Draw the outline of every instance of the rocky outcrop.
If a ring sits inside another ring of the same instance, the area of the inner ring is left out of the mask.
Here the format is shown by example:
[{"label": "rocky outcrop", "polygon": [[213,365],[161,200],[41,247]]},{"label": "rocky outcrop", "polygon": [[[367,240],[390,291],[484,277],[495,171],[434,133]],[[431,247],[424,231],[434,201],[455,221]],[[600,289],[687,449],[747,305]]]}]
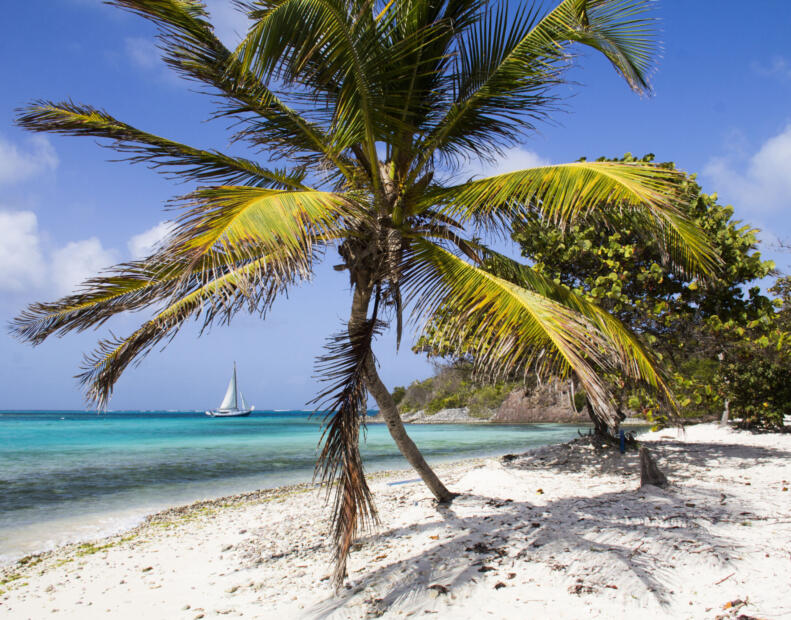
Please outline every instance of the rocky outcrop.
[{"label": "rocky outcrop", "polygon": [[527,392],[522,388],[518,388],[511,392],[489,421],[497,423],[540,423],[544,422],[565,423],[589,423],[590,419],[586,410],[579,412],[575,411],[572,405],[572,397],[569,384],[556,381],[542,384]]},{"label": "rocky outcrop", "polygon": [[[417,424],[473,424],[488,423],[493,412],[475,416],[471,416],[467,407],[443,409],[432,414],[427,413],[423,410],[405,412],[400,415],[404,423]],[[384,419],[380,414],[366,418],[368,423],[383,423]]]},{"label": "rocky outcrop", "polygon": [[[521,387],[512,390],[499,405],[492,409],[482,408],[477,405],[472,416],[469,407],[446,408],[432,414],[426,412],[425,408],[414,408],[414,401],[427,400],[431,394],[428,390],[436,380],[431,379],[413,383],[409,388],[407,400],[414,409],[400,412],[403,423],[420,424],[458,423],[463,424],[498,423],[506,424],[557,423],[590,424],[590,419],[586,408],[579,412],[574,409],[570,382],[548,381],[529,389]],[[441,375],[443,391],[447,392],[450,382],[456,377],[449,370]],[[383,418],[378,414],[367,418],[368,423],[384,423]],[[424,390],[427,394],[418,394],[418,390]]]}]

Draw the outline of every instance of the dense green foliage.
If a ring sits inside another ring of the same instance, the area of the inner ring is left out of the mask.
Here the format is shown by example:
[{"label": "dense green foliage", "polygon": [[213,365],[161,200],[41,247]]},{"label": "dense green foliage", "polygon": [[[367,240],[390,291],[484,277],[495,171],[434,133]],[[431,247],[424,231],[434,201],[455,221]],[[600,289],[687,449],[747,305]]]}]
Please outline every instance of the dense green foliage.
[{"label": "dense green foliage", "polygon": [[783,416],[791,414],[791,276],[778,279],[770,291],[776,295],[777,312],[767,314],[748,324],[746,328],[738,328],[733,336],[733,343],[726,351],[722,373],[726,393],[730,399],[731,409],[738,418],[737,422],[740,426],[773,429],[783,426]]},{"label": "dense green foliage", "polygon": [[[763,260],[756,248],[756,230],[733,219],[733,207],[717,204],[717,194],[702,194],[692,175],[687,182],[687,190],[697,199],[679,205],[698,226],[708,234],[722,261],[720,270],[703,280],[676,268],[658,242],[641,235],[631,214],[613,214],[605,224],[598,216],[574,224],[565,231],[558,230],[543,218],[532,216],[514,223],[513,238],[537,271],[584,296],[621,319],[649,345],[663,365],[681,407],[682,415],[694,417],[718,415],[728,397],[735,415],[754,415],[752,402],[764,410],[774,401],[761,390],[789,375],[782,351],[765,357],[758,350],[768,337],[757,327],[762,324],[773,325],[774,305],[760,290],[756,282],[773,272],[773,262]],[[609,378],[623,405],[661,423],[667,419],[667,411],[651,392],[629,385],[618,375]],[[620,161],[636,161],[629,154]],[[650,154],[639,161],[652,161]],[[755,333],[755,343],[746,334]],[[661,165],[673,169],[672,162]],[[784,391],[769,390],[779,395]]]},{"label": "dense green foliage", "polygon": [[431,415],[443,409],[468,407],[470,415],[474,417],[489,417],[492,411],[498,408],[513,389],[518,385],[514,382],[479,383],[472,378],[471,369],[468,365],[438,366],[435,375],[422,381],[415,381],[407,387],[396,387],[393,391],[393,396],[398,400],[400,413],[422,410]]}]

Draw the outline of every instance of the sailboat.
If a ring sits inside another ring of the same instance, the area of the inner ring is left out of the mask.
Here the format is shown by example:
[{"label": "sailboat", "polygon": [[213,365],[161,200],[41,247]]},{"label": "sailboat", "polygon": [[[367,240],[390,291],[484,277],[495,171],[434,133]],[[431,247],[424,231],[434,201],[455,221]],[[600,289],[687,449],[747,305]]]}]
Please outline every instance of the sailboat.
[{"label": "sailboat", "polygon": [[238,391],[237,382],[236,363],[234,362],[233,374],[227,388],[224,399],[217,410],[205,411],[206,415],[212,417],[238,417],[249,416],[254,407],[247,405],[242,394]]}]

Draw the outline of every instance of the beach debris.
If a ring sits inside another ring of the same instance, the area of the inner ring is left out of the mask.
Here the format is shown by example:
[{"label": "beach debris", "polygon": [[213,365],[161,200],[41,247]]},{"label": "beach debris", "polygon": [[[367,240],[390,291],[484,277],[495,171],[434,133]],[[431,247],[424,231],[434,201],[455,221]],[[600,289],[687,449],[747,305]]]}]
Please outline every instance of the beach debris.
[{"label": "beach debris", "polygon": [[448,587],[440,584],[433,584],[428,586],[428,589],[432,591],[434,597],[441,595],[448,595],[449,591]]},{"label": "beach debris", "polygon": [[537,489],[536,493],[540,495],[543,494],[544,494],[544,490],[542,488],[538,488],[540,489]]},{"label": "beach debris", "polygon": [[571,594],[581,595],[584,594],[589,594],[594,592],[594,587],[584,584],[583,579],[577,579],[577,583],[576,583],[568,588],[568,592]]},{"label": "beach debris", "polygon": [[490,499],[486,501],[486,505],[499,508],[507,505],[513,503],[513,499],[498,500],[500,499]]},{"label": "beach debris", "polygon": [[648,485],[660,487],[666,487],[668,483],[667,477],[658,467],[655,461],[646,447],[642,444],[639,450],[641,474],[641,487]]},{"label": "beach debris", "polygon": [[735,572],[734,572],[730,574],[716,582],[715,583],[714,585],[718,585],[722,583],[735,575]]},{"label": "beach debris", "polygon": [[237,585],[225,589],[226,593],[232,594],[236,592],[239,588],[239,586]]},{"label": "beach debris", "polygon": [[494,589],[497,590],[501,589],[506,587],[506,584],[504,582],[500,581],[501,582],[497,582],[494,586]]},{"label": "beach debris", "polygon": [[482,542],[478,542],[470,547],[466,547],[466,551],[472,551],[476,553],[480,553],[481,554],[489,552],[491,549],[489,546]]},{"label": "beach debris", "polygon": [[493,566],[482,565],[478,570],[478,572],[483,573],[484,573],[497,570]]},{"label": "beach debris", "polygon": [[732,600],[725,603],[722,608],[724,610],[737,610],[744,606],[748,605],[748,600],[737,599],[739,598]]},{"label": "beach debris", "polygon": [[143,568],[141,572],[145,573],[150,571],[154,568],[152,566],[148,566],[148,567]]}]

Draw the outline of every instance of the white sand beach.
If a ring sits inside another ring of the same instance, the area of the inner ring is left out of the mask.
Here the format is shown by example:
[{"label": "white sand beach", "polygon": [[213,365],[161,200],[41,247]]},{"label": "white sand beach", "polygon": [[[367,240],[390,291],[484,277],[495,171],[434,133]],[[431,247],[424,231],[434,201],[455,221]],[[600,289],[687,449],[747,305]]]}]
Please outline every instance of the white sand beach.
[{"label": "white sand beach", "polygon": [[543,448],[506,462],[496,459],[465,461],[438,467],[439,474],[459,496],[450,506],[438,508],[420,482],[392,483],[416,478],[412,471],[391,472],[371,478],[381,522],[378,528],[362,536],[350,560],[348,581],[338,597],[330,585],[331,559],[324,495],[306,485],[217,500],[160,513],[130,532],[88,545],[71,545],[4,569],[0,587],[0,616],[10,618],[211,618],[223,616],[261,618],[390,618],[434,616],[442,618],[791,618],[791,435],[749,434],[707,424],[688,428],[685,435],[671,429],[642,436],[671,481],[669,488],[639,487],[638,455],[603,451],[585,441]]}]

